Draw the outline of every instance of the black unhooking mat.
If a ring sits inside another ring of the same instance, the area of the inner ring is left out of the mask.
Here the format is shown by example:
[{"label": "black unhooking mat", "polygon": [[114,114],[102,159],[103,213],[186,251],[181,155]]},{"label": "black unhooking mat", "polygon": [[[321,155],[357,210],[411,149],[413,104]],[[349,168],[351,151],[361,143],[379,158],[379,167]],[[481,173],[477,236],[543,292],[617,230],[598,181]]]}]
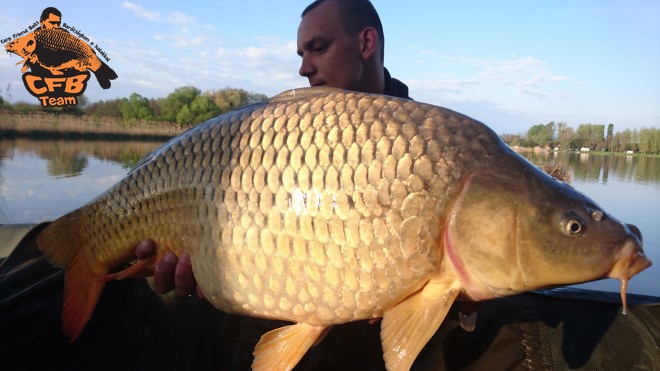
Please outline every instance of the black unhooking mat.
[{"label": "black unhooking mat", "polygon": [[[6,370],[249,370],[253,347],[263,333],[285,323],[227,315],[213,308],[208,302],[194,298],[177,298],[168,306],[149,288],[145,280],[114,281],[107,285],[95,313],[77,341],[70,344],[61,331],[59,318],[62,301],[63,273],[46,262],[33,243],[39,227],[29,233],[12,253],[0,265],[0,368]],[[554,289],[484,302],[479,312],[476,331],[467,333],[458,326],[456,309],[451,310],[441,327],[424,349],[413,366],[417,370],[513,370],[517,369],[660,370],[660,298],[629,295],[630,309],[627,315],[621,315],[619,295],[585,290]],[[296,369],[301,370],[383,370],[384,366],[379,337],[379,325],[362,321],[335,327],[319,345],[310,349]]]}]

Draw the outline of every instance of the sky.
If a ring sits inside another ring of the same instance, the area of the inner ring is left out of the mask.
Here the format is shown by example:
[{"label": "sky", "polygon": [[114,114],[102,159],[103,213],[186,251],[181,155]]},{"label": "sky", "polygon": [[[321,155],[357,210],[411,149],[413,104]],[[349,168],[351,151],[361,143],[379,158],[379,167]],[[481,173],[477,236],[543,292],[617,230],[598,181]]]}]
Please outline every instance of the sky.
[{"label": "sky", "polygon": [[[532,125],[564,121],[573,128],[585,123],[613,125],[615,132],[627,129],[660,128],[660,0],[457,1],[402,1],[372,0],[380,15],[385,31],[385,65],[392,75],[408,85],[415,100],[449,108],[483,122],[500,134],[524,134]],[[62,12],[62,22],[74,27],[103,49],[110,59],[107,63],[119,76],[106,91],[91,78],[84,95],[92,102],[127,97],[134,92],[148,98],[163,98],[178,87],[192,85],[203,91],[230,88],[238,88],[271,96],[288,89],[308,86],[307,79],[299,76],[300,58],[296,53],[296,35],[301,12],[310,1],[293,0],[261,1],[254,0],[201,2],[187,1],[47,1],[33,0],[28,2],[8,1],[3,3],[0,15],[0,36],[3,46],[17,34],[36,22],[45,7],[54,6]],[[23,101],[39,103],[25,88],[21,78],[20,56],[0,52],[0,96],[11,102]]]}]

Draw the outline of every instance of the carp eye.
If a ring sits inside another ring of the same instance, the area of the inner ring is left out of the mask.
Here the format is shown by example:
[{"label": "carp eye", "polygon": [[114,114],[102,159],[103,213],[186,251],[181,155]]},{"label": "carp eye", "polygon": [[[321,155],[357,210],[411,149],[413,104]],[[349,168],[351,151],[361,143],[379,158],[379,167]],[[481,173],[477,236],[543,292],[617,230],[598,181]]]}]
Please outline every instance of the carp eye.
[{"label": "carp eye", "polygon": [[573,212],[569,212],[565,214],[562,220],[562,226],[565,233],[572,236],[580,234],[584,231],[585,223],[582,218]]},{"label": "carp eye", "polygon": [[569,219],[565,226],[566,232],[572,235],[579,234],[582,230],[582,224],[579,220],[575,219]]}]

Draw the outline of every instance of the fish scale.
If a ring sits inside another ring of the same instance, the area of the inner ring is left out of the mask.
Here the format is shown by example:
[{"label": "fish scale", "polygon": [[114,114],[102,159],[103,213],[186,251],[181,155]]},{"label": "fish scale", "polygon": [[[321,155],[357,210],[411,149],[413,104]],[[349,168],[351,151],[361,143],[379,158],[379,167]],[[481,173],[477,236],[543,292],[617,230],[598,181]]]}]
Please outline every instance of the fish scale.
[{"label": "fish scale", "polygon": [[[136,242],[149,235],[157,244],[156,260],[168,252],[189,252],[195,277],[205,297],[217,308],[230,313],[295,322],[264,335],[255,349],[255,368],[292,368],[326,327],[351,321],[384,317],[380,331],[387,368],[407,368],[440,324],[454,300],[483,300],[554,284],[574,283],[608,276],[625,281],[651,264],[643,255],[639,233],[602,213],[594,203],[571,188],[552,179],[506,147],[490,128],[465,116],[443,108],[402,99],[333,89],[314,88],[289,91],[265,102],[214,118],[175,138],[145,157],[124,179],[84,207],[53,222],[39,237],[38,244],[50,262],[67,268],[65,297],[73,299],[63,310],[64,331],[74,340],[82,330],[103,287],[98,278],[137,276],[146,262],[140,262],[120,273],[111,273],[133,259]],[[592,234],[574,237],[563,225],[578,222]],[[595,247],[586,258],[585,245]],[[67,244],[74,250],[56,249]]]}]

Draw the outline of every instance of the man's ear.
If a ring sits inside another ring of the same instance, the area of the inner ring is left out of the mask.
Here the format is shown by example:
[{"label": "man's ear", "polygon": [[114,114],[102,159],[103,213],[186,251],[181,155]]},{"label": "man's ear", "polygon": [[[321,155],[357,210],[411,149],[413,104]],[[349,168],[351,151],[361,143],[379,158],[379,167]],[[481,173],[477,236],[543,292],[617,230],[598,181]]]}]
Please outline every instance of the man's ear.
[{"label": "man's ear", "polygon": [[376,29],[372,27],[367,27],[360,32],[361,53],[364,60],[369,59],[375,55],[378,51],[378,47],[380,43],[379,37],[378,33]]}]

